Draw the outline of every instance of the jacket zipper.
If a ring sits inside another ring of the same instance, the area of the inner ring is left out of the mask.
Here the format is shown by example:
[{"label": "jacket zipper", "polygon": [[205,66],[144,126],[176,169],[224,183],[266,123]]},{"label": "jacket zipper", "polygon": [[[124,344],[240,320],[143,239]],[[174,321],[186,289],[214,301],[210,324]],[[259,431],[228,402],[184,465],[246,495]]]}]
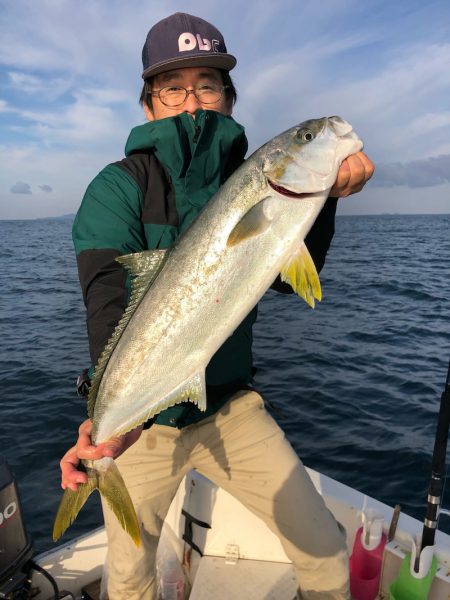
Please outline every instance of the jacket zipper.
[{"label": "jacket zipper", "polygon": [[199,137],[201,132],[201,127],[197,125],[195,125],[195,131],[193,139],[193,143],[197,143]]}]

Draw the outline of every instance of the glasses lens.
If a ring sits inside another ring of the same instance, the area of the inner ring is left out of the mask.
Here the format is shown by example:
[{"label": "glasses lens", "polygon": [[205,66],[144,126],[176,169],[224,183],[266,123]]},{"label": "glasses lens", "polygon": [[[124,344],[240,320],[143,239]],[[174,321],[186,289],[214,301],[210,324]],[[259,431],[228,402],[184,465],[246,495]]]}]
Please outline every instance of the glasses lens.
[{"label": "glasses lens", "polygon": [[187,98],[189,93],[194,93],[196,97],[201,104],[212,104],[218,102],[222,95],[223,87],[212,84],[198,86],[194,91],[189,91],[182,87],[165,87],[157,92],[162,103],[170,107],[177,107],[184,103]]},{"label": "glasses lens", "polygon": [[205,85],[199,87],[195,89],[195,94],[199,101],[203,104],[212,104],[217,102],[220,100],[222,93],[222,87],[211,84]]},{"label": "glasses lens", "polygon": [[187,92],[184,88],[178,87],[167,87],[159,90],[159,97],[162,102],[167,106],[174,107],[182,104],[185,100],[187,96]]}]

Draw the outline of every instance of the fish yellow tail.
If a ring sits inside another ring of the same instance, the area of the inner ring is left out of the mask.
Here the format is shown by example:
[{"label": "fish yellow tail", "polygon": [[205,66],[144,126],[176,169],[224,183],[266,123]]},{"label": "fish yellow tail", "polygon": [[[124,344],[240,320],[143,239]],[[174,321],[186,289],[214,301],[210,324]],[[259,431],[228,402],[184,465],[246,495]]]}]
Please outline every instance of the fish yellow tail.
[{"label": "fish yellow tail", "polygon": [[139,525],[133,504],[119,471],[112,458],[106,457],[100,460],[86,461],[86,472],[88,476],[87,484],[79,484],[76,492],[69,489],[65,490],[58,509],[53,528],[53,540],[57,541],[74,521],[82,507],[92,492],[97,489],[107,502],[109,506],[116,516],[121,526],[131,537],[138,547],[141,541]]}]

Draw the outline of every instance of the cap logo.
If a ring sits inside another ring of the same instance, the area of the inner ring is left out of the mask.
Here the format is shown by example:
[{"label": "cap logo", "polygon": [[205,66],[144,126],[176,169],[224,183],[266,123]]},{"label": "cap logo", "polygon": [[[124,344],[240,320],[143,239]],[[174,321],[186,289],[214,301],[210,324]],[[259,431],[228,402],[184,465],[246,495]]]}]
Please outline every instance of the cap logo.
[{"label": "cap logo", "polygon": [[178,41],[178,47],[180,52],[191,51],[195,49],[198,44],[198,49],[204,51],[209,51],[218,52],[218,48],[220,41],[215,39],[209,40],[206,38],[202,38],[200,34],[195,35],[189,32],[184,32],[179,36]]}]

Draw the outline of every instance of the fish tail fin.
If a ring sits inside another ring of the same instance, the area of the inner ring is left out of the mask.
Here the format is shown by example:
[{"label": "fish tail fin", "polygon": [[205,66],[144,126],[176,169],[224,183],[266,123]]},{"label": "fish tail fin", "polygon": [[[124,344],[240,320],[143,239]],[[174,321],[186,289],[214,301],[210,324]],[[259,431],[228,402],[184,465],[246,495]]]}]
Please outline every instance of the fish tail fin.
[{"label": "fish tail fin", "polygon": [[[77,491],[66,488],[60,502],[54,522],[52,538],[55,542],[59,539],[75,520],[79,512],[92,492],[98,488],[98,483],[97,476],[92,476],[89,472],[87,483],[78,485]],[[92,468],[88,470],[96,473]]]},{"label": "fish tail fin", "polygon": [[141,540],[139,524],[133,503],[120,473],[113,459],[109,459],[111,463],[106,470],[100,472],[99,477],[99,490],[118,520],[123,529],[131,536],[136,546],[140,546]]},{"label": "fish tail fin", "polygon": [[139,524],[133,504],[116,464],[111,457],[92,462],[93,467],[87,467],[88,482],[84,484],[79,484],[76,492],[67,488],[64,493],[59,505],[53,528],[53,540],[57,541],[74,521],[81,509],[92,492],[97,488],[105,499],[124,530],[130,535],[137,546],[141,543]]}]

